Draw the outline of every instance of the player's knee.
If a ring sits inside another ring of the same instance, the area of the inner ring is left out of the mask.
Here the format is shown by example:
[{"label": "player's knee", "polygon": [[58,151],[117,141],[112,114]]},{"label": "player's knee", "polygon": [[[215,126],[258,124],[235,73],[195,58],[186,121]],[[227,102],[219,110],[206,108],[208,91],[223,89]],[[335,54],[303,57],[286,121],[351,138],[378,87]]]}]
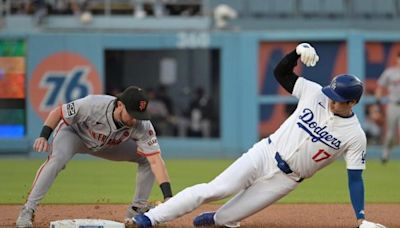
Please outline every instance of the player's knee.
[{"label": "player's knee", "polygon": [[215,193],[211,187],[208,183],[202,183],[186,188],[185,190],[187,191],[184,191],[192,195],[191,197],[196,198],[201,201],[208,200],[212,199],[214,197]]},{"label": "player's knee", "polygon": [[45,164],[46,171],[47,170],[52,170],[57,173],[67,168],[65,162],[61,160],[56,158],[53,158],[48,161],[48,164]]},{"label": "player's knee", "polygon": [[212,182],[204,184],[206,189],[209,194],[208,195],[208,199],[211,200],[217,200],[222,199],[230,195],[230,191],[229,187],[226,186],[228,185],[216,185],[215,183]]}]

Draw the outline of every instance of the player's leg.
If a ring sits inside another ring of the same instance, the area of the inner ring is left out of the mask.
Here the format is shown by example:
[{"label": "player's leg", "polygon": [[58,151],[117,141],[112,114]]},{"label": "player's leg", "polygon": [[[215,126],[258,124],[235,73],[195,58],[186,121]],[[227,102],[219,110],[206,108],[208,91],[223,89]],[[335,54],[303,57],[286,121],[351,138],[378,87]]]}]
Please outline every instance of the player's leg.
[{"label": "player's leg", "polygon": [[57,175],[65,166],[68,162],[74,155],[77,151],[82,150],[84,146],[81,140],[73,131],[70,127],[64,125],[58,132],[56,132],[51,146],[51,150],[47,159],[41,166],[38,170],[35,177],[31,190],[28,197],[26,205],[27,207],[35,209],[38,203],[44,196],[54,181]]},{"label": "player's leg", "polygon": [[267,207],[286,195],[294,189],[299,184],[279,170],[276,170],[275,174],[258,179],[253,185],[238,194],[215,212],[214,219],[216,225],[235,224],[245,218],[250,216]]},{"label": "player's leg", "polygon": [[248,152],[244,154],[219,175],[215,179],[208,183],[199,184],[185,189],[164,203],[159,205],[145,214],[151,221],[153,225],[164,222],[169,221],[192,211],[203,203],[225,198],[242,190],[252,185],[255,180],[262,176],[264,167],[263,161],[265,152],[265,142],[261,141],[253,146]]},{"label": "player's leg", "polygon": [[382,155],[382,162],[385,162],[384,163],[388,161],[390,155],[390,151],[393,146],[396,133],[398,129],[399,116],[398,114],[400,110],[400,107],[394,104],[389,104],[387,110],[387,120],[385,136]]},{"label": "player's leg", "polygon": [[64,168],[68,161],[72,158],[76,151],[82,149],[83,145],[79,137],[75,135],[72,130],[68,127],[64,126],[55,134],[49,155],[46,161],[40,167],[37,172],[30,191],[26,202],[17,220],[17,226],[25,226],[22,224],[27,224],[31,223],[33,218],[29,218],[35,210],[38,204],[48,191],[55,179],[58,173]]},{"label": "player's leg", "polygon": [[[155,177],[151,169],[151,167],[147,159],[137,153],[137,147],[136,143],[132,140],[128,140],[118,145],[108,149],[92,153],[92,155],[103,158],[108,160],[119,161],[126,161],[135,162],[138,164],[138,168],[136,176],[136,185],[135,194],[132,200],[132,204],[128,210],[128,214],[133,214],[130,218],[134,216],[135,211],[146,212],[149,208],[148,199],[152,189],[154,183]],[[132,212],[131,207],[136,207]]]}]

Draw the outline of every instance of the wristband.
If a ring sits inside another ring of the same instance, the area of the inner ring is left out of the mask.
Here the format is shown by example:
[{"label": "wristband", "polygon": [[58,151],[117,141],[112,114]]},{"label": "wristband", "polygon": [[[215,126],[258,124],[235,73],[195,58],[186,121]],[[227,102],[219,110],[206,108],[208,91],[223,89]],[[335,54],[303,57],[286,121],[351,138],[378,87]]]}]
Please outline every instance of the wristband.
[{"label": "wristband", "polygon": [[40,136],[40,137],[44,137],[47,141],[48,140],[53,130],[52,128],[46,125],[44,125],[41,131]]},{"label": "wristband", "polygon": [[163,194],[164,199],[171,198],[172,196],[172,192],[171,187],[169,182],[165,182],[161,184],[160,184],[159,188],[160,187]]}]

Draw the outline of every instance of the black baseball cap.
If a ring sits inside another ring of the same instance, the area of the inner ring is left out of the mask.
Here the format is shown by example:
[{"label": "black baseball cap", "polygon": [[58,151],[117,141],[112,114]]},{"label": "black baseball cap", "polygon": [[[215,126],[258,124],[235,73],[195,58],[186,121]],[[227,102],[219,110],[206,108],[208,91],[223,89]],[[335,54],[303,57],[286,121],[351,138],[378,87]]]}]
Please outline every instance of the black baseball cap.
[{"label": "black baseball cap", "polygon": [[130,86],[121,93],[117,95],[117,97],[125,106],[127,111],[130,115],[136,119],[141,120],[148,120],[150,119],[150,115],[146,111],[148,104],[149,100],[147,95],[144,90],[138,87],[134,86]]}]

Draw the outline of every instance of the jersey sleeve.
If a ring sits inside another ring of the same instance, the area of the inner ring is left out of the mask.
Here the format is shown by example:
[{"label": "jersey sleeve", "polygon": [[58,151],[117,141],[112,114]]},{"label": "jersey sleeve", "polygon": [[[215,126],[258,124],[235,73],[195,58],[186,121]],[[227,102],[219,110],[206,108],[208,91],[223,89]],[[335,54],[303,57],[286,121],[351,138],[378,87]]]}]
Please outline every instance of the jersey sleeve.
[{"label": "jersey sleeve", "polygon": [[62,118],[64,122],[68,125],[70,125],[76,123],[85,121],[90,115],[90,111],[92,96],[90,95],[85,97],[84,97],[62,105],[61,112],[62,110]]},{"label": "jersey sleeve", "polygon": [[154,128],[151,122],[149,121],[142,121],[142,126],[141,132],[142,130],[142,136],[138,139],[137,140],[137,152],[141,155],[145,156],[149,156],[160,153],[160,149]]},{"label": "jersey sleeve", "polygon": [[299,77],[295,84],[292,95],[298,98],[299,99],[314,99],[316,94],[320,93],[321,89],[321,87],[320,85],[316,83],[306,79],[302,77]]},{"label": "jersey sleeve", "polygon": [[344,156],[346,163],[347,170],[348,169],[352,170],[356,169],[360,170],[364,170],[366,166],[365,155],[366,157],[366,138],[365,134],[360,134],[360,136],[358,137],[350,143],[349,149],[347,151]]}]

